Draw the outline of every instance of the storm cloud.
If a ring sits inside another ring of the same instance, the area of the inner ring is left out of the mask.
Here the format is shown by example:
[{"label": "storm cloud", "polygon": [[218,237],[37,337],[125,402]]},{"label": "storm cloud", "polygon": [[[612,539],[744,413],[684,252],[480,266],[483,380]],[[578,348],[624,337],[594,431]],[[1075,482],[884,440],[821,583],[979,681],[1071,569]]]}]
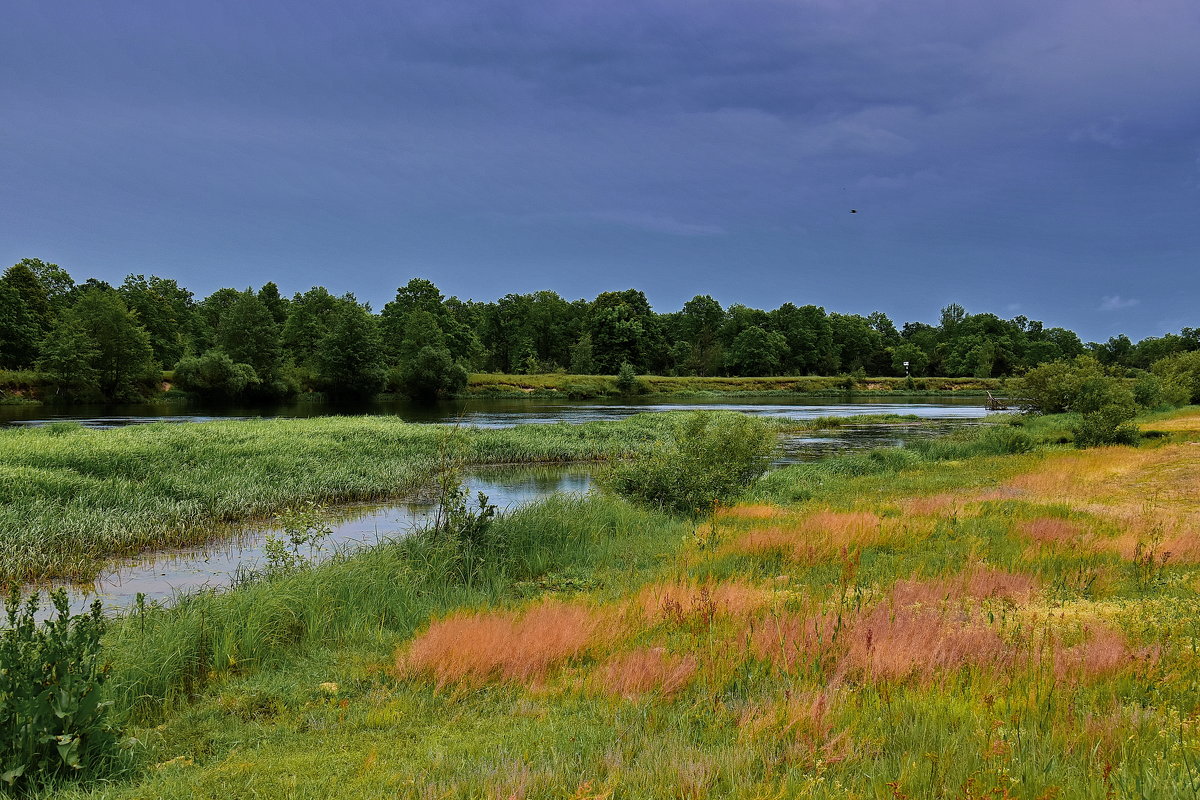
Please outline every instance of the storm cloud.
[{"label": "storm cloud", "polygon": [[199,292],[275,279],[288,292],[320,283],[380,304],[413,274],[431,278],[448,293],[481,298],[548,287],[572,297],[636,285],[663,311],[698,293],[763,307],[791,300],[845,311],[883,310],[900,319],[932,319],[947,301],[998,313],[1018,303],[1024,314],[1101,339],[1122,330],[1138,337],[1200,323],[1200,6],[1182,0],[959,3],[867,0],[568,2],[9,3],[0,35],[0,258],[35,256],[111,280],[151,271],[177,279]]}]

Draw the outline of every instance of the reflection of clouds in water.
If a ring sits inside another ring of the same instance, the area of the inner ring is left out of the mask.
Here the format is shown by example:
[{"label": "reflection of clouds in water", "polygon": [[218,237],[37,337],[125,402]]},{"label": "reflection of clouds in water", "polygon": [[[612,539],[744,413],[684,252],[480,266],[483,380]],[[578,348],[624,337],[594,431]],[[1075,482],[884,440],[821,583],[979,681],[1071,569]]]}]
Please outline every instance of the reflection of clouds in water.
[{"label": "reflection of clouds in water", "polygon": [[[74,610],[82,610],[97,596],[109,612],[133,607],[138,593],[145,593],[147,601],[169,601],[175,596],[207,589],[226,589],[242,574],[263,568],[267,533],[280,532],[275,526],[248,530],[217,543],[154,553],[146,560],[130,560],[106,570],[92,585],[67,586]],[[436,506],[431,503],[401,503],[386,505],[344,506],[332,523],[333,533],[322,542],[324,550],[310,554],[316,560],[325,560],[336,553],[355,550],[408,534],[431,522]],[[555,493],[585,493],[591,486],[590,472],[576,464],[527,470],[520,468],[494,468],[469,476],[464,483],[473,502],[477,492],[482,492],[502,511],[513,510]]]},{"label": "reflection of clouds in water", "polygon": [[404,403],[376,403],[353,410],[335,409],[313,403],[283,406],[257,413],[244,409],[207,410],[205,414],[178,414],[178,407],[140,406],[123,415],[89,413],[83,408],[74,415],[44,416],[44,409],[33,410],[19,406],[0,407],[0,424],[34,426],[71,420],[87,427],[105,429],[157,422],[174,423],[240,420],[265,417],[304,418],[330,413],[396,416],[409,422],[462,424],[488,428],[510,427],[522,424],[580,423],[622,419],[639,413],[720,409],[752,414],[803,420],[826,416],[841,417],[883,413],[908,414],[927,419],[959,419],[980,418],[989,413],[978,398],[949,398],[929,403],[899,403],[873,397],[852,403],[824,403],[801,399],[791,402],[758,403],[713,401],[615,403],[600,401],[491,400],[481,399],[430,407],[415,406]]}]

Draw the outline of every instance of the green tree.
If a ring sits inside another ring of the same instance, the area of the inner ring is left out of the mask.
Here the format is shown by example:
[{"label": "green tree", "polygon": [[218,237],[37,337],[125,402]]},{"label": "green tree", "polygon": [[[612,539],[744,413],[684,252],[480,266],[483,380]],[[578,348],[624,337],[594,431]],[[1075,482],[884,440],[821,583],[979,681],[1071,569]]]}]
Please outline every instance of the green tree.
[{"label": "green tree", "polygon": [[1200,350],[1190,352],[1180,353],[1161,359],[1152,365],[1152,372],[1161,378],[1168,388],[1168,393],[1186,402],[1200,403]]},{"label": "green tree", "polygon": [[0,281],[0,368],[17,369],[29,367],[37,360],[42,333],[41,328],[20,293],[12,287]]},{"label": "green tree", "polygon": [[200,356],[184,358],[178,364],[175,371],[175,385],[183,390],[212,401],[227,401],[237,399],[257,388],[261,381],[251,366],[243,363],[235,363],[228,354],[219,349],[211,349]]},{"label": "green tree", "polygon": [[51,318],[55,319],[69,305],[72,300],[75,282],[68,272],[57,264],[48,263],[36,258],[31,259],[27,258],[19,262],[33,272],[45,293],[49,305]]},{"label": "green tree", "polygon": [[176,281],[155,276],[129,275],[118,291],[128,307],[137,314],[140,324],[149,332],[156,359],[166,367],[175,365],[183,355],[187,340],[186,332],[193,309],[192,293],[178,286]]},{"label": "green tree", "polygon": [[908,362],[908,374],[915,376],[924,375],[929,363],[929,357],[921,348],[909,342],[904,342],[891,349],[892,357],[892,369],[898,375],[904,375],[906,371],[905,362]]},{"label": "green tree", "polygon": [[295,295],[289,303],[289,314],[281,332],[280,342],[283,350],[297,366],[308,369],[315,369],[315,358],[321,341],[331,328],[333,316],[341,302],[324,288],[317,286],[302,294]]},{"label": "green tree", "polygon": [[233,362],[249,365],[263,384],[263,389],[271,393],[281,393],[276,385],[280,376],[281,348],[279,342],[279,329],[269,309],[251,290],[247,289],[238,296],[221,315],[216,340],[217,346],[229,356]]},{"label": "green tree", "polygon": [[107,400],[121,402],[140,400],[156,392],[161,380],[161,367],[155,359],[148,334],[115,290],[91,289],[84,292],[76,303],[60,320],[59,329],[68,329],[71,337],[77,336],[80,330],[95,346],[95,356],[90,364],[96,371],[101,396]]},{"label": "green tree", "polygon": [[48,293],[29,264],[29,260],[23,260],[7,269],[0,278],[0,284],[14,291],[21,299],[38,330],[39,339],[48,332],[52,322],[51,308]]},{"label": "green tree", "polygon": [[468,378],[465,368],[455,362],[448,348],[444,347],[425,346],[403,365],[400,371],[400,383],[397,388],[412,399],[422,402],[428,402],[444,396],[456,394],[465,388]]},{"label": "green tree", "polygon": [[471,362],[477,359],[482,349],[474,330],[459,317],[464,310],[463,305],[453,297],[451,302],[445,300],[435,284],[423,278],[414,278],[397,290],[396,297],[383,308],[378,322],[385,356],[390,363],[398,363],[412,356],[417,351],[411,349],[405,354],[405,342],[411,330],[410,320],[417,315],[422,319],[433,319],[442,335],[444,345],[451,353],[453,360]]},{"label": "green tree", "polygon": [[742,331],[733,342],[728,351],[729,369],[736,374],[746,376],[766,376],[778,374],[787,353],[787,341],[784,336],[774,331],[770,331],[758,326],[753,326]]},{"label": "green tree", "polygon": [[579,337],[571,351],[570,370],[573,374],[586,375],[593,374],[595,368],[591,336],[586,332]]},{"label": "green tree", "polygon": [[322,341],[317,354],[317,374],[320,387],[328,396],[336,398],[365,398],[377,394],[384,386],[385,370],[376,321],[367,310],[357,305],[348,305],[338,311],[331,329]]},{"label": "green tree", "polygon": [[723,350],[721,340],[722,329],[726,322],[727,315],[721,304],[708,295],[697,295],[684,304],[677,321],[680,339],[689,346],[685,362],[679,365],[691,374],[706,376],[718,374],[723,366]]},{"label": "green tree", "polygon": [[288,317],[288,301],[281,296],[277,285],[273,282],[268,282],[261,287],[257,295],[270,312],[277,325],[282,329]]},{"label": "green tree", "polygon": [[52,392],[52,399],[68,402],[85,402],[103,399],[97,365],[100,359],[100,351],[78,317],[72,313],[65,313],[47,336],[41,347],[41,357],[37,365]]}]

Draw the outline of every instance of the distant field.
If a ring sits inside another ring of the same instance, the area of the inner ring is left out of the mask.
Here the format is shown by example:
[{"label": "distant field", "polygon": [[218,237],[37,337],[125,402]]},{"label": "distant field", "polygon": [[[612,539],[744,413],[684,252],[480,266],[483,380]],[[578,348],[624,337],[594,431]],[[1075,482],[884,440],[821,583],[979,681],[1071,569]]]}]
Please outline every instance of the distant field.
[{"label": "distant field", "polygon": [[[910,385],[906,378],[888,377],[866,378],[824,377],[672,377],[639,375],[640,393],[672,395],[740,394],[838,396],[849,392],[879,394],[948,394],[975,395],[1003,391],[1005,379],[951,378],[914,378]],[[470,376],[467,393],[472,396],[561,396],[580,398],[620,395],[615,376],[561,374],[517,375],[477,373]]]}]

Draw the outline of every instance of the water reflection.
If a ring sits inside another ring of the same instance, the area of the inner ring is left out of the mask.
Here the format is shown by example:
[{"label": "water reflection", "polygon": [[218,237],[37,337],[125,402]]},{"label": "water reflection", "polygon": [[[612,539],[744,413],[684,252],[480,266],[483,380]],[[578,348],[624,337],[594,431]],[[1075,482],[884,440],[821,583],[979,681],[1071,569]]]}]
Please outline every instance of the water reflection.
[{"label": "water reflection", "polygon": [[[260,570],[266,565],[265,544],[268,533],[281,533],[278,526],[264,525],[243,530],[222,540],[199,546],[157,551],[110,564],[92,584],[59,584],[68,590],[73,610],[82,610],[95,598],[102,600],[107,611],[114,612],[133,607],[140,592],[149,601],[167,602],[178,594],[231,586],[237,576]],[[437,506],[429,502],[407,502],[401,503],[340,506],[332,522],[333,533],[322,541],[323,550],[308,553],[315,561],[401,537],[431,522]],[[586,493],[591,485],[591,470],[583,464],[532,468],[494,468],[475,472],[464,482],[474,502],[476,492],[482,492],[502,511],[509,511],[555,493]]]},{"label": "water reflection", "polygon": [[59,421],[74,421],[89,427],[106,428],[157,422],[204,422],[219,419],[244,419],[270,417],[301,418],[339,414],[397,416],[410,422],[435,423],[461,423],[481,427],[508,427],[528,423],[583,422],[621,419],[638,413],[677,410],[721,409],[802,420],[825,416],[846,416],[883,413],[909,414],[928,419],[968,419],[985,417],[988,412],[980,398],[930,398],[924,401],[907,398],[902,401],[873,397],[836,402],[825,399],[772,400],[768,402],[731,401],[719,398],[690,399],[685,401],[637,400],[622,401],[474,399],[424,406],[398,401],[378,402],[350,406],[303,402],[253,408],[207,407],[177,403],[164,403],[114,407],[75,406],[59,409],[41,406],[0,406],[0,425],[41,425]]}]

